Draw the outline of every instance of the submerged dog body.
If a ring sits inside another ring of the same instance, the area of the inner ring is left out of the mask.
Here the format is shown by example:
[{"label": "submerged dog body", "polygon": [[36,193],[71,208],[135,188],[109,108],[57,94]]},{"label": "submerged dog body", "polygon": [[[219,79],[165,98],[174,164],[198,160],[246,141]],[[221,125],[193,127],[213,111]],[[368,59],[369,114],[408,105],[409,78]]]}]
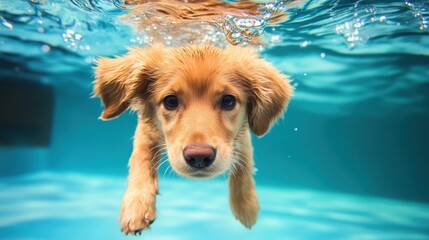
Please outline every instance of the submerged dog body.
[{"label": "submerged dog body", "polygon": [[113,59],[103,58],[99,60],[94,85],[94,95],[101,97],[104,107],[101,118],[106,120],[117,117],[130,107],[138,113],[138,125],[135,133],[133,150],[129,163],[129,183],[123,200],[120,218],[122,231],[133,234],[148,227],[156,218],[155,204],[158,187],[158,177],[157,170],[161,153],[166,151],[171,167],[180,175],[191,178],[211,178],[229,171],[230,201],[232,212],[248,229],[256,222],[259,206],[253,178],[253,160],[250,130],[259,136],[264,135],[283,112],[292,94],[292,88],[284,75],[262,59],[250,48],[232,47],[221,49],[210,46],[192,46],[177,48],[168,48],[156,45],[145,49],[131,49],[127,55]]}]

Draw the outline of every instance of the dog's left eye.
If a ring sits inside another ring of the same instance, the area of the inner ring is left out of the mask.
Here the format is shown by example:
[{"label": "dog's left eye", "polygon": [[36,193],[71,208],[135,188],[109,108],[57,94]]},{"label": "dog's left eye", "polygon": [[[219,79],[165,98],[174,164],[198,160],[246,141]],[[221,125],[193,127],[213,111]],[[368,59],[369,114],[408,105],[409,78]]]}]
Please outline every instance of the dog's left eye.
[{"label": "dog's left eye", "polygon": [[177,108],[179,103],[177,97],[173,95],[168,95],[170,96],[165,97],[163,101],[163,103],[166,109],[171,110],[173,110]]},{"label": "dog's left eye", "polygon": [[231,110],[235,107],[236,101],[235,97],[231,95],[226,95],[222,97],[221,107],[226,110]]}]

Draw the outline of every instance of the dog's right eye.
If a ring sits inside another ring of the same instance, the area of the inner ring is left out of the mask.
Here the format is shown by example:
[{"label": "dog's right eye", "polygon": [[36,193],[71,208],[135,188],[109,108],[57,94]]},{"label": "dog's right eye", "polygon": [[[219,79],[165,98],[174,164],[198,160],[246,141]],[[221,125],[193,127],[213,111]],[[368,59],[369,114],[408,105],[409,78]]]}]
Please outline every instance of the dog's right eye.
[{"label": "dog's right eye", "polygon": [[230,95],[226,95],[222,98],[221,107],[225,110],[231,110],[235,107],[236,103],[236,98],[234,96]]},{"label": "dog's right eye", "polygon": [[177,97],[173,95],[168,95],[170,96],[165,97],[163,101],[164,107],[169,110],[174,110],[178,107],[179,101],[178,103],[178,99]]}]

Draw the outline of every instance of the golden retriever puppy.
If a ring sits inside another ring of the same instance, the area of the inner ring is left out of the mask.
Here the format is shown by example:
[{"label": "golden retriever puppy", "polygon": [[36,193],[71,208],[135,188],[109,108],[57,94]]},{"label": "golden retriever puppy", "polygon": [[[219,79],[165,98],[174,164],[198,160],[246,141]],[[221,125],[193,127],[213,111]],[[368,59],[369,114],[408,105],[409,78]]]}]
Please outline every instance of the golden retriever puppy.
[{"label": "golden retriever puppy", "polygon": [[94,95],[100,97],[104,106],[101,119],[105,120],[117,117],[129,108],[136,111],[138,116],[138,125],[135,133],[133,150],[129,162],[129,183],[123,199],[120,217],[122,232],[135,234],[148,227],[156,218],[155,202],[158,191],[158,176],[157,171],[161,152],[165,150],[171,165],[175,172],[185,177],[199,179],[212,178],[226,172],[229,172],[230,203],[233,214],[245,226],[249,228],[256,223],[259,207],[253,176],[253,160],[250,130],[258,136],[264,135],[275,121],[282,115],[292,94],[292,89],[287,78],[267,62],[263,60],[250,48],[232,47],[222,49],[211,46],[189,46],[177,48],[168,48],[158,45],[143,49],[131,49],[126,56],[112,58],[101,58],[96,69],[96,79],[94,83]]}]

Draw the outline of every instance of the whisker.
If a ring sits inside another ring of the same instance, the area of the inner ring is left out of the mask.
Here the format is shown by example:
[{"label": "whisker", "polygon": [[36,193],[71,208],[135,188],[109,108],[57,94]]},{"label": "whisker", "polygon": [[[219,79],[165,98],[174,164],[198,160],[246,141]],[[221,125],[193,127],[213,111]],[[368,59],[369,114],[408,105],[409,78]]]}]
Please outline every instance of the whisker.
[{"label": "whisker", "polygon": [[161,153],[166,150],[167,150],[166,146],[161,147],[154,155],[155,156],[156,156],[160,153]]},{"label": "whisker", "polygon": [[168,177],[168,175],[166,176],[167,171],[171,168],[173,168],[169,165],[168,165],[164,172],[163,176],[166,177]]},{"label": "whisker", "polygon": [[168,176],[172,174],[174,170],[171,166],[170,168],[170,172],[169,170]]},{"label": "whisker", "polygon": [[159,170],[164,163],[168,162],[168,157],[162,157],[160,160],[161,162],[157,167],[153,169],[153,173],[157,172],[155,171],[159,171]]},{"label": "whisker", "polygon": [[159,147],[167,147],[167,144],[163,143],[165,144],[159,144],[151,148],[149,151],[153,151],[155,149]]},{"label": "whisker", "polygon": [[157,170],[159,166],[159,160],[163,159],[162,158],[160,159],[156,159],[161,155],[158,155],[163,153],[160,151],[159,151],[152,157],[151,162],[155,163],[151,166],[151,172],[152,174],[155,173],[156,169]]},{"label": "whisker", "polygon": [[230,170],[230,175],[233,175],[231,176],[236,177],[236,172],[235,174],[236,170],[235,166],[236,165],[232,164]]},{"label": "whisker", "polygon": [[155,149],[159,147],[161,148],[156,152],[155,153],[150,161],[154,163],[151,167],[150,172],[151,170],[151,174],[155,174],[160,165],[159,164],[159,160],[163,159],[156,160],[159,156],[161,154],[166,150],[166,146],[165,144],[161,144],[151,149]]},{"label": "whisker", "polygon": [[247,175],[248,174],[252,175],[252,171],[254,171],[248,168],[252,167],[249,162],[249,160],[246,155],[240,152],[236,152],[237,158],[235,162],[232,164],[235,165],[235,164],[239,165],[240,169],[244,171]]},{"label": "whisker", "polygon": [[[220,147],[226,147],[231,151],[233,151],[232,155],[233,161],[230,167],[230,174],[235,177],[241,172],[252,175],[252,169],[251,171],[252,166],[250,166],[252,161],[249,161],[247,154],[245,154],[240,151],[234,150],[240,147],[234,141],[232,148],[232,150],[228,143],[222,143],[218,145],[220,149]],[[240,149],[243,150],[247,150],[245,149]]]}]

